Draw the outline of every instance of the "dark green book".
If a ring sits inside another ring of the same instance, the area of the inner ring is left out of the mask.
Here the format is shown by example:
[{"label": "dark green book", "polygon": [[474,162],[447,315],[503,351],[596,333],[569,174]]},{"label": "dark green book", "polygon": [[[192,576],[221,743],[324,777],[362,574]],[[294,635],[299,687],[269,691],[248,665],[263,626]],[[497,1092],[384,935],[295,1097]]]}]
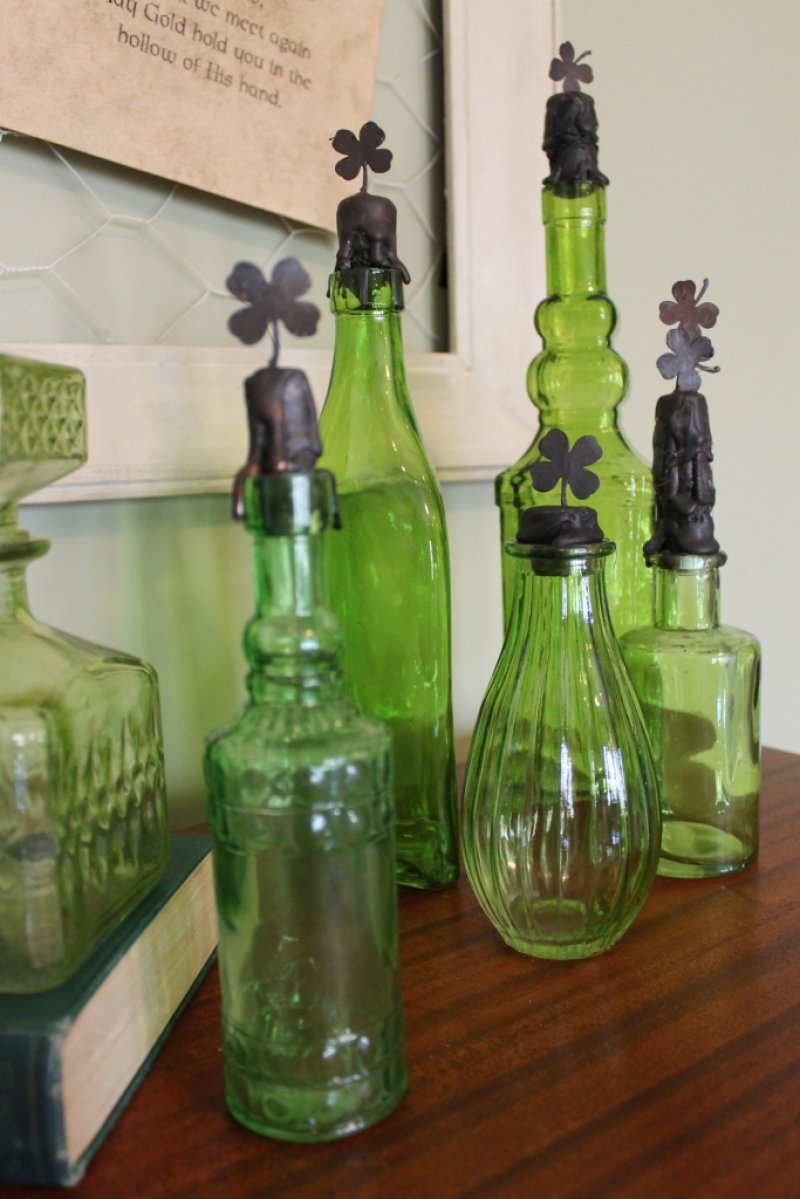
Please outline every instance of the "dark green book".
[{"label": "dark green book", "polygon": [[138,1085],[211,962],[216,944],[216,927],[209,837],[179,834],[171,838],[171,858],[158,885],[71,979],[58,988],[35,995],[0,995],[0,1183],[76,1184]]}]

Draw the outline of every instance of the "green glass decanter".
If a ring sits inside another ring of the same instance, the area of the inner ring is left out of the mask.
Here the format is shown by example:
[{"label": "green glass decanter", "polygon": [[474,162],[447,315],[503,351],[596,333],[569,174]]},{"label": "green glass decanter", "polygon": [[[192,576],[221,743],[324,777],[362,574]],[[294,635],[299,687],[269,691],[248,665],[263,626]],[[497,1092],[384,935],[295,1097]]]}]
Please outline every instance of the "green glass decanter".
[{"label": "green glass decanter", "polygon": [[699,329],[714,327],[719,309],[702,299],[708,281],[697,296],[693,281],[680,281],[673,286],[674,301],[660,305],[661,321],[678,326],[666,336],[670,351],[657,360],[662,375],[677,379],[676,391],[661,397],[656,408],[653,469],[657,518],[654,536],[645,547],[645,558],[653,573],[655,627],[631,632],[621,639],[622,651],[641,703],[659,781],[663,834],[658,874],[686,878],[711,877],[742,870],[757,857],[760,778],[759,711],[760,646],[748,632],[719,624],[719,570],[726,560],[715,537],[712,510],[716,498],[711,471],[712,443],[706,400],[699,392],[701,370],[714,351]]},{"label": "green glass decanter", "polygon": [[[574,59],[571,44],[565,43],[551,66],[551,78],[564,80],[564,91],[548,99],[544,146],[552,168],[543,188],[542,207],[545,232],[548,296],[537,307],[535,322],[544,346],[529,368],[527,383],[530,398],[539,410],[540,426],[533,444],[517,462],[497,477],[495,491],[500,512],[502,544],[514,540],[521,511],[542,501],[531,484],[530,467],[541,459],[541,443],[551,429],[558,426],[572,439],[587,429],[595,436],[604,454],[597,470],[602,486],[597,505],[599,520],[617,550],[609,562],[607,584],[610,609],[617,634],[648,624],[652,619],[649,579],[640,551],[652,530],[652,483],[647,464],[631,449],[618,423],[618,409],[627,388],[627,367],[609,343],[617,315],[607,294],[604,238],[606,178],[597,167],[597,122],[592,98],[580,91],[580,82],[592,80],[590,67]],[[506,626],[510,617],[515,573],[513,559],[505,554],[503,566],[504,615]]]},{"label": "green glass decanter", "polygon": [[579,959],[608,950],[626,931],[643,905],[654,877],[659,849],[659,817],[655,778],[639,708],[610,623],[604,572],[614,553],[613,543],[604,540],[594,508],[565,506],[567,482],[580,499],[596,491],[598,477],[586,468],[601,456],[597,440],[581,436],[571,451],[563,431],[551,429],[541,444],[543,459],[534,465],[532,485],[546,491],[562,478],[562,505],[541,505],[522,512],[517,539],[505,547],[515,571],[514,597],[504,645],[481,708],[468,758],[463,799],[463,851],[467,875],[481,907],[507,944],[525,954],[552,959]]},{"label": "green glass decanter", "polygon": [[[458,876],[451,672],[449,558],[442,498],[421,442],[406,384],[401,330],[402,282],[409,278],[396,253],[396,210],[389,200],[363,191],[344,199],[338,209],[339,252],[329,291],[336,327],[333,369],[320,423],[325,452],[322,462],[337,477],[343,532],[325,544],[331,605],[344,627],[346,643],[345,688],[362,711],[383,721],[391,731],[395,750],[398,881],[415,887],[436,888],[452,883]],[[347,178],[360,168],[387,169],[391,155],[371,144],[383,134],[370,122],[357,139],[346,131],[338,132],[333,148],[349,152]]]},{"label": "green glass decanter", "polygon": [[319,451],[313,400],[303,372],[270,366],[246,382],[252,453],[235,486],[235,504],[254,539],[256,613],[245,630],[249,701],[232,725],[208,738],[205,757],[218,915],[226,1099],[233,1116],[257,1133],[287,1140],[324,1142],[373,1125],[395,1107],[407,1086],[399,974],[390,736],[378,722],[363,717],[341,691],[342,636],[337,620],[323,604],[322,544],[337,519],[333,476],[313,467]]},{"label": "green glass decanter", "polygon": [[48,541],[31,539],[17,524],[18,501],[79,467],[87,459],[84,378],[78,370],[0,355],[0,755],[0,992],[36,992],[66,981],[91,951],[155,884],[167,860],[168,840],[158,685],[154,670],[136,658],[80,640],[38,623],[28,609],[25,573],[28,564],[48,551]]}]

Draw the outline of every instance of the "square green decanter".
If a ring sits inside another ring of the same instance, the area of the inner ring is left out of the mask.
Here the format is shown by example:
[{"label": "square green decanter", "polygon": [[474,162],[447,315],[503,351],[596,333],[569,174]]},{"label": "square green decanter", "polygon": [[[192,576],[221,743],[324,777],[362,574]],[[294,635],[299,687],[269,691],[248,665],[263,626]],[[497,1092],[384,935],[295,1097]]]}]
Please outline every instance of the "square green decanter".
[{"label": "square green decanter", "polygon": [[33,992],[61,984],[80,964],[96,944],[120,922],[158,879],[168,854],[165,791],[158,686],[154,670],[136,658],[80,640],[37,623],[28,608],[25,573],[28,563],[47,552],[49,542],[31,539],[17,524],[17,502],[81,466],[87,458],[85,378],[75,369],[0,355],[0,662],[0,954],[0,991]]}]

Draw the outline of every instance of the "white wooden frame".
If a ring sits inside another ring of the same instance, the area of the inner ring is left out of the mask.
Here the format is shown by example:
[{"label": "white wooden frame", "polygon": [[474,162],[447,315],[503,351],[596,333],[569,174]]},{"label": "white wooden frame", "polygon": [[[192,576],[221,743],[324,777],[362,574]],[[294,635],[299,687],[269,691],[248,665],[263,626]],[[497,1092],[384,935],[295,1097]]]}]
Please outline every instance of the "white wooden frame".
[{"label": "white wooden frame", "polygon": [[[538,345],[531,318],[544,286],[544,254],[539,212],[539,192],[546,165],[540,150],[548,65],[556,43],[556,0],[444,0],[445,18],[451,353],[408,355],[410,388],[429,455],[443,481],[489,478],[518,457],[531,440],[535,419],[525,392],[525,371]],[[10,352],[77,366],[87,374],[89,405],[90,457],[85,468],[34,498],[48,502],[204,493],[227,489],[245,453],[244,427],[230,418],[244,376],[262,363],[263,350],[63,344],[8,346]],[[318,400],[324,398],[330,367],[330,351],[302,350],[287,354],[287,363],[306,369]]]}]

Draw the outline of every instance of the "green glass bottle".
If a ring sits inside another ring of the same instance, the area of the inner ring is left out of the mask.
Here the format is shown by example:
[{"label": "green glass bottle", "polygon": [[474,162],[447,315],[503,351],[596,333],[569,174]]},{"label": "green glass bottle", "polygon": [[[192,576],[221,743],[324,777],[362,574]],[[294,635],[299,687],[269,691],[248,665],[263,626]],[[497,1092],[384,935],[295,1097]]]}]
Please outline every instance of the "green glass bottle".
[{"label": "green glass bottle", "polygon": [[340,249],[329,292],[335,323],[335,352],[329,389],[320,419],[325,465],[337,478],[343,530],[325,544],[331,604],[343,625],[348,651],[345,666],[345,687],[362,711],[383,721],[390,729],[394,743],[398,882],[422,888],[440,888],[458,877],[455,770],[451,686],[450,597],[448,548],[442,497],[420,438],[406,384],[401,330],[402,282],[408,275],[396,256],[394,206],[387,199],[361,192],[341,202],[338,215]]},{"label": "green glass bottle", "polygon": [[85,382],[79,370],[0,355],[0,765],[0,991],[25,993],[44,990],[63,983],[157,881],[169,855],[158,683],[153,669],[135,657],[75,638],[38,623],[29,610],[25,574],[27,565],[47,552],[49,541],[33,540],[17,524],[17,502],[80,466],[86,459]]},{"label": "green glass bottle", "polygon": [[481,707],[467,763],[463,804],[463,847],[466,872],[481,907],[507,944],[523,953],[543,958],[576,959],[606,951],[625,933],[644,903],[655,873],[659,849],[659,812],[654,771],[638,706],[610,623],[605,586],[605,566],[613,558],[614,544],[604,540],[593,509],[543,506],[522,513],[518,538],[505,547],[514,571],[514,596],[504,645]]},{"label": "green glass bottle", "polygon": [[758,848],[758,817],[760,782],[759,717],[760,646],[756,638],[746,632],[719,623],[719,569],[726,559],[723,553],[703,555],[649,555],[654,577],[654,627],[630,632],[621,641],[622,652],[639,697],[656,765],[663,821],[662,849],[657,873],[671,877],[711,877],[741,870],[756,859]]},{"label": "green glass bottle", "polygon": [[[591,96],[566,89],[548,100],[544,147],[550,158],[551,171],[542,193],[547,269],[547,298],[538,305],[535,320],[544,347],[529,367],[527,385],[530,398],[539,410],[540,427],[532,444],[517,462],[497,477],[495,491],[500,513],[502,544],[514,539],[521,510],[541,502],[530,482],[529,468],[541,459],[541,440],[556,426],[572,439],[585,431],[595,436],[604,454],[597,470],[602,484],[597,505],[599,518],[608,537],[616,543],[616,554],[609,564],[607,586],[612,619],[618,635],[651,622],[650,580],[641,557],[641,546],[651,534],[653,495],[649,468],[629,445],[618,423],[618,410],[627,388],[627,367],[609,343],[616,320],[615,308],[607,295],[604,235],[607,178],[596,168],[596,119]],[[512,561],[505,555],[503,566],[504,617],[507,626],[511,609],[514,573]]]},{"label": "green glass bottle", "polygon": [[[291,412],[255,438],[283,464],[285,473],[254,473],[252,461],[239,480],[247,528],[254,538],[256,613],[245,630],[249,701],[233,724],[209,738],[205,756],[218,914],[226,1101],[233,1115],[253,1131],[286,1140],[325,1141],[353,1133],[380,1120],[397,1105],[407,1084],[399,974],[390,737],[381,724],[360,715],[341,687],[342,636],[337,620],[323,604],[322,541],[336,514],[333,476],[310,468],[315,451],[296,453],[275,447],[294,420]],[[267,368],[247,383],[252,430],[258,423],[257,407],[276,415],[281,392],[302,402],[311,393],[301,372]]]},{"label": "green glass bottle", "polygon": [[719,570],[726,560],[715,537],[712,511],[716,497],[711,470],[712,442],[706,399],[699,392],[699,370],[718,370],[701,365],[713,356],[713,346],[699,331],[715,325],[719,309],[702,299],[708,280],[697,297],[694,281],[678,281],[672,289],[675,300],[660,304],[660,320],[679,326],[666,336],[670,352],[657,359],[663,377],[678,379],[676,390],[661,397],[656,407],[653,472],[657,502],[655,534],[645,547],[645,559],[653,573],[654,627],[630,632],[621,640],[622,651],[641,703],[657,771],[663,820],[663,839],[658,874],[687,878],[711,877],[742,870],[757,857],[760,779],[759,704],[760,648],[755,636],[719,623]]}]

